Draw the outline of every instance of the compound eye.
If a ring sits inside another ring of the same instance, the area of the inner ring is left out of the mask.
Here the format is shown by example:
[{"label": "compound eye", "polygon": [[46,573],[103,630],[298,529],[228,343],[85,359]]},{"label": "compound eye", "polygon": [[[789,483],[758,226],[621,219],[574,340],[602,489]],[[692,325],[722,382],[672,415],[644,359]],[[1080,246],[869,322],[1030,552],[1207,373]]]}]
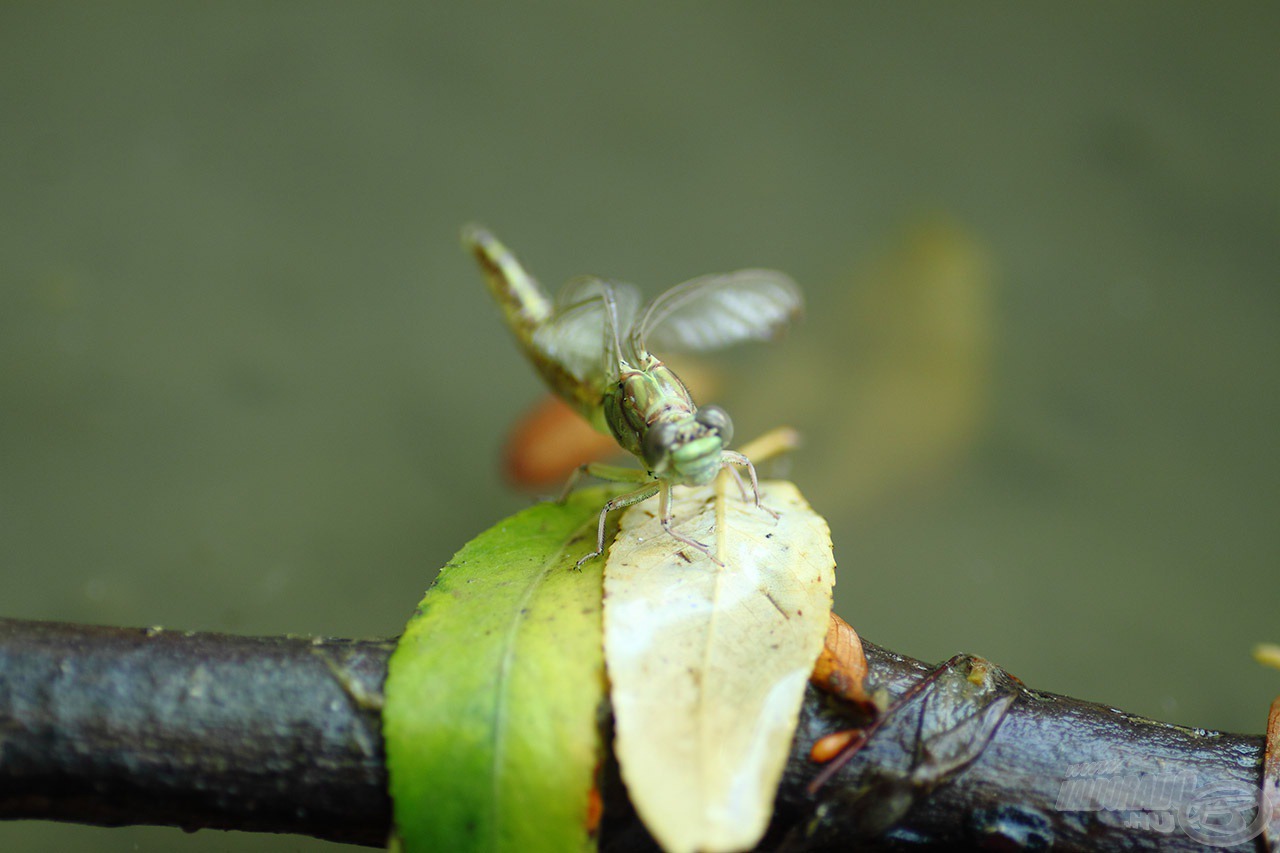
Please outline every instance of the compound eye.
[{"label": "compound eye", "polygon": [[707,428],[717,433],[720,437],[723,444],[727,446],[731,441],[733,434],[733,426],[730,417],[720,406],[708,405],[699,409],[696,415],[697,422]]},{"label": "compound eye", "polygon": [[666,459],[675,440],[676,428],[673,423],[658,423],[649,427],[642,440],[642,456],[649,470],[657,470]]}]

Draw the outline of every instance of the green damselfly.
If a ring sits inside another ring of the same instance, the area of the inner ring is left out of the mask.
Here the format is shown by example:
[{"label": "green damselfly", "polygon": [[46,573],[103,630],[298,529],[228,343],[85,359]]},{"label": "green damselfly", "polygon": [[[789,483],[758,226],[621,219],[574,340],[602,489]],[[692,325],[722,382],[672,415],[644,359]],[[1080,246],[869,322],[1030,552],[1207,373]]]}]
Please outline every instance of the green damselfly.
[{"label": "green damselfly", "polygon": [[716,559],[707,546],[674,530],[669,498],[673,485],[708,485],[724,466],[747,467],[758,507],[759,491],[754,467],[745,456],[727,449],[734,428],[728,414],[718,406],[696,406],[687,388],[674,372],[650,352],[649,346],[697,351],[713,350],[746,340],[770,338],[802,310],[799,287],[783,272],[755,269],[699,277],[673,287],[643,306],[633,286],[592,276],[569,280],[553,302],[508,249],[486,230],[473,224],[463,229],[463,243],[480,264],[490,289],[519,345],[550,387],[600,431],[609,433],[644,465],[644,471],[595,463],[580,467],[565,489],[566,496],[583,474],[613,481],[639,483],[638,488],[607,501],[600,514],[596,549],[578,561],[578,566],[603,552],[607,513],[658,495],[661,526],[674,538]]}]

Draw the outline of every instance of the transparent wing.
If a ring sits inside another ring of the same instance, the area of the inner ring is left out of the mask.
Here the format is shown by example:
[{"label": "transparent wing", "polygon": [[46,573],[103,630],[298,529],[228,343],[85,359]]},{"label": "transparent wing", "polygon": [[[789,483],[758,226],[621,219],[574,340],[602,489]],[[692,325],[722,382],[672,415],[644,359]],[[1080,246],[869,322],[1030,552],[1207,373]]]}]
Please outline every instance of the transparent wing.
[{"label": "transparent wing", "polygon": [[799,288],[789,276],[773,270],[750,269],[729,273],[704,276],[677,285],[654,299],[646,308],[631,333],[631,345],[638,350],[656,349],[712,350],[747,340],[769,339],[784,325],[800,313],[803,303]]},{"label": "transparent wing", "polygon": [[616,377],[621,344],[620,331],[630,328],[640,305],[638,292],[631,285],[590,277],[583,277],[569,281],[557,295],[553,315],[533,333],[533,344],[547,357],[560,363],[579,381],[593,385],[599,385]]}]

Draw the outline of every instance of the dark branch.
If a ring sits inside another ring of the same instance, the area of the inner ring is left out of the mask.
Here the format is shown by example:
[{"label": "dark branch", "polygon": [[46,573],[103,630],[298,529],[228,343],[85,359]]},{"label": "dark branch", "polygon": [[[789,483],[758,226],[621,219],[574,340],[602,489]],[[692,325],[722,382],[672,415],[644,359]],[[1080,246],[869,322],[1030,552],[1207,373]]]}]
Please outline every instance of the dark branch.
[{"label": "dark branch", "polygon": [[336,670],[377,696],[393,643],[248,637],[7,620],[0,620],[0,818],[35,818],[104,825],[151,824],[291,833],[379,846],[385,844],[390,818],[378,712],[361,708],[338,683]]},{"label": "dark branch", "polygon": [[[0,620],[0,819],[34,818],[104,825],[151,824],[288,833],[382,847],[391,822],[377,706],[392,642],[241,637]],[[867,722],[855,708],[810,688],[766,847],[779,850],[987,847],[1010,849],[1051,843],[1063,850],[1203,849],[1182,824],[1170,833],[1148,790],[1134,811],[1090,805],[1088,795],[1123,796],[1107,779],[1170,779],[1189,786],[1184,794],[1210,790],[1257,791],[1262,776],[1263,738],[1192,730],[1142,719],[1105,707],[1030,690],[986,662],[961,656],[890,716],[860,753],[811,793],[822,767],[808,758],[817,739]],[[634,818],[615,776],[607,786],[603,849],[651,849],[652,843]],[[873,684],[891,698],[901,696],[930,671],[925,664],[867,645]],[[1197,830],[1195,809],[1183,822]]]}]

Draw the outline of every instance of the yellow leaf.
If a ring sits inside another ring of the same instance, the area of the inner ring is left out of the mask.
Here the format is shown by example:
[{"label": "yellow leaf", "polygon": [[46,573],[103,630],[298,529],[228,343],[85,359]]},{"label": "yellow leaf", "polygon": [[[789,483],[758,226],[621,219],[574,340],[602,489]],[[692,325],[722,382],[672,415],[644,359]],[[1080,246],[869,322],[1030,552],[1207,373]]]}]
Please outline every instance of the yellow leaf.
[{"label": "yellow leaf", "polygon": [[605,568],[605,653],[616,725],[615,750],[631,801],[650,832],[669,853],[749,850],[767,830],[778,783],[786,761],[806,683],[827,633],[835,564],[828,527],[789,482],[761,483],[761,499],[778,517],[734,496],[724,502],[724,522],[715,525],[716,487],[678,490],[672,506],[679,533],[705,543],[718,542],[725,557],[723,567],[664,533],[652,508],[640,503],[623,516]]}]

